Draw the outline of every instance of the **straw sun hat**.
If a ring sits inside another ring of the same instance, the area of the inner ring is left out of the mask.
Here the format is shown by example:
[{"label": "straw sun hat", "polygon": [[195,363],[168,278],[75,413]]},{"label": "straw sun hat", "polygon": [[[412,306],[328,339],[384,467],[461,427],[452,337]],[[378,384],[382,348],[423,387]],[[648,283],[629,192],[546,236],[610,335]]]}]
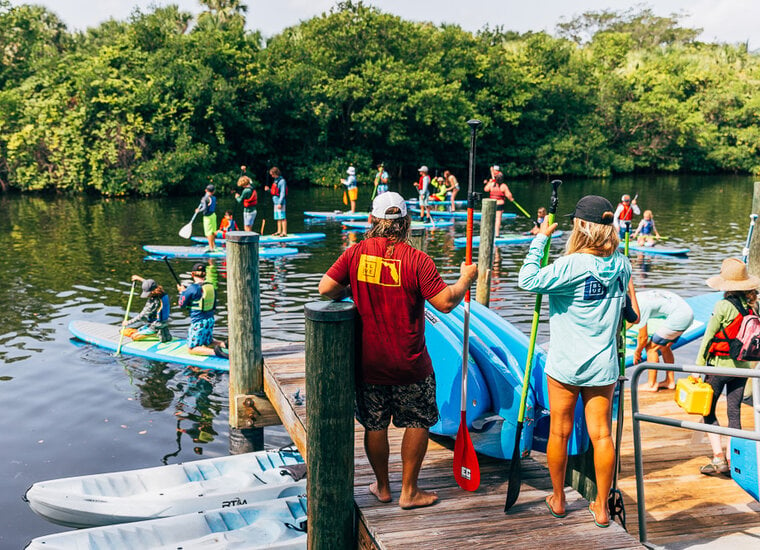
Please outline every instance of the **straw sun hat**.
[{"label": "straw sun hat", "polygon": [[714,289],[724,291],[746,291],[758,289],[760,286],[760,279],[756,276],[749,276],[746,264],[737,258],[728,258],[723,260],[721,268],[720,274],[707,279],[706,281],[707,285]]}]

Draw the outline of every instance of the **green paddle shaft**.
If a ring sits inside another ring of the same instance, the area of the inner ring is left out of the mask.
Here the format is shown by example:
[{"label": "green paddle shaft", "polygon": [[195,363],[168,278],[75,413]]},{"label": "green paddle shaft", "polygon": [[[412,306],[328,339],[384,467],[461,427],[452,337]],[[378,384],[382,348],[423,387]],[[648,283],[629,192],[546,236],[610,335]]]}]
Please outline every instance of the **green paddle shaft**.
[{"label": "green paddle shaft", "polygon": [[526,217],[530,219],[531,217],[530,215],[520,204],[513,200],[512,202],[517,209]]},{"label": "green paddle shaft", "polygon": [[[132,283],[127,306],[125,313],[124,320],[125,323],[128,319],[132,301],[134,294],[135,289],[136,281],[132,281]],[[124,333],[123,332],[123,322],[120,331],[120,337],[118,347],[117,345],[116,356],[120,355],[121,348],[122,346]]]},{"label": "green paddle shaft", "polygon": [[[543,295],[539,292],[536,296],[531,329],[529,345],[527,351],[526,366],[524,376],[522,392],[522,397],[518,417],[518,422],[523,423],[525,414],[528,390],[530,382],[530,375],[532,370],[534,353]],[[545,245],[541,265],[542,268],[548,264],[548,260],[551,242],[551,237],[548,237]],[[547,225],[553,224],[555,215],[552,212],[547,215]]]}]

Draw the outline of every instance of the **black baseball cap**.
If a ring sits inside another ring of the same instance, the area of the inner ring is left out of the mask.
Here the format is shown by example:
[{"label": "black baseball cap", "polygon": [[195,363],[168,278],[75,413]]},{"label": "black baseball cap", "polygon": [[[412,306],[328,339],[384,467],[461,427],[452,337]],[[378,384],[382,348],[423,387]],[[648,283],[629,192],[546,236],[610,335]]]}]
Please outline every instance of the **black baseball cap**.
[{"label": "black baseball cap", "polygon": [[211,193],[215,192],[215,186],[212,184],[210,184],[206,186],[206,191],[207,191]]},{"label": "black baseball cap", "polygon": [[205,274],[206,270],[206,265],[203,263],[195,263],[192,268],[192,272],[202,273]]},{"label": "black baseball cap", "polygon": [[590,222],[605,225],[612,225],[614,216],[614,209],[609,200],[603,197],[595,195],[588,195],[581,198],[577,203],[573,212],[567,215],[568,217],[577,218]]}]

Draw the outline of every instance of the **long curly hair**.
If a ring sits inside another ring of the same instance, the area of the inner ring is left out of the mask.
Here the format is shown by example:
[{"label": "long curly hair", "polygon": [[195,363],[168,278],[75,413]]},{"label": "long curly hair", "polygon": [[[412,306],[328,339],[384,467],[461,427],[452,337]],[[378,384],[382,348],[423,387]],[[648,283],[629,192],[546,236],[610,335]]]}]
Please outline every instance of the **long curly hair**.
[{"label": "long curly hair", "polygon": [[[411,223],[410,214],[403,217],[394,219],[382,219],[371,216],[371,225],[364,235],[368,238],[375,237],[382,237],[387,238],[389,242],[388,253],[392,253],[394,244],[408,242],[409,238]],[[389,208],[386,213],[391,214],[400,213],[400,209],[396,208]]]}]

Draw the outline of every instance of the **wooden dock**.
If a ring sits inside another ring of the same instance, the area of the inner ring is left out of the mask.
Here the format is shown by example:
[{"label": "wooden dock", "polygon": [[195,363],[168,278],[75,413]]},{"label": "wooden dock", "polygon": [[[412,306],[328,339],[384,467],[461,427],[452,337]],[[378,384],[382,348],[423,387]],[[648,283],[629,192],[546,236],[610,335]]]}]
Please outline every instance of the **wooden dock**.
[{"label": "wooden dock", "polygon": [[[642,548],[637,539],[616,524],[605,530],[595,526],[587,509],[588,503],[574,490],[567,488],[569,514],[564,519],[555,519],[550,515],[543,501],[551,486],[547,469],[533,458],[523,459],[523,483],[519,500],[508,516],[503,513],[508,473],[507,462],[480,456],[481,486],[474,494],[462,491],[453,480],[453,440],[446,438],[431,440],[420,478],[421,488],[436,490],[441,500],[435,506],[414,510],[401,510],[396,503],[380,504],[368,491],[367,486],[375,480],[362,446],[363,431],[358,425],[355,434],[355,486],[354,497],[357,507],[358,548],[383,550],[400,549],[460,549],[465,545],[479,549],[512,547],[517,548],[552,548],[617,549]],[[293,348],[293,353],[276,356],[266,354],[264,370],[265,391],[292,438],[307,460],[305,413],[308,396],[304,396],[304,357],[302,349]],[[399,454],[402,430],[392,428],[390,433],[391,447],[390,469],[394,501],[399,497],[401,468]],[[307,400],[299,404],[295,396],[299,392]]]}]

